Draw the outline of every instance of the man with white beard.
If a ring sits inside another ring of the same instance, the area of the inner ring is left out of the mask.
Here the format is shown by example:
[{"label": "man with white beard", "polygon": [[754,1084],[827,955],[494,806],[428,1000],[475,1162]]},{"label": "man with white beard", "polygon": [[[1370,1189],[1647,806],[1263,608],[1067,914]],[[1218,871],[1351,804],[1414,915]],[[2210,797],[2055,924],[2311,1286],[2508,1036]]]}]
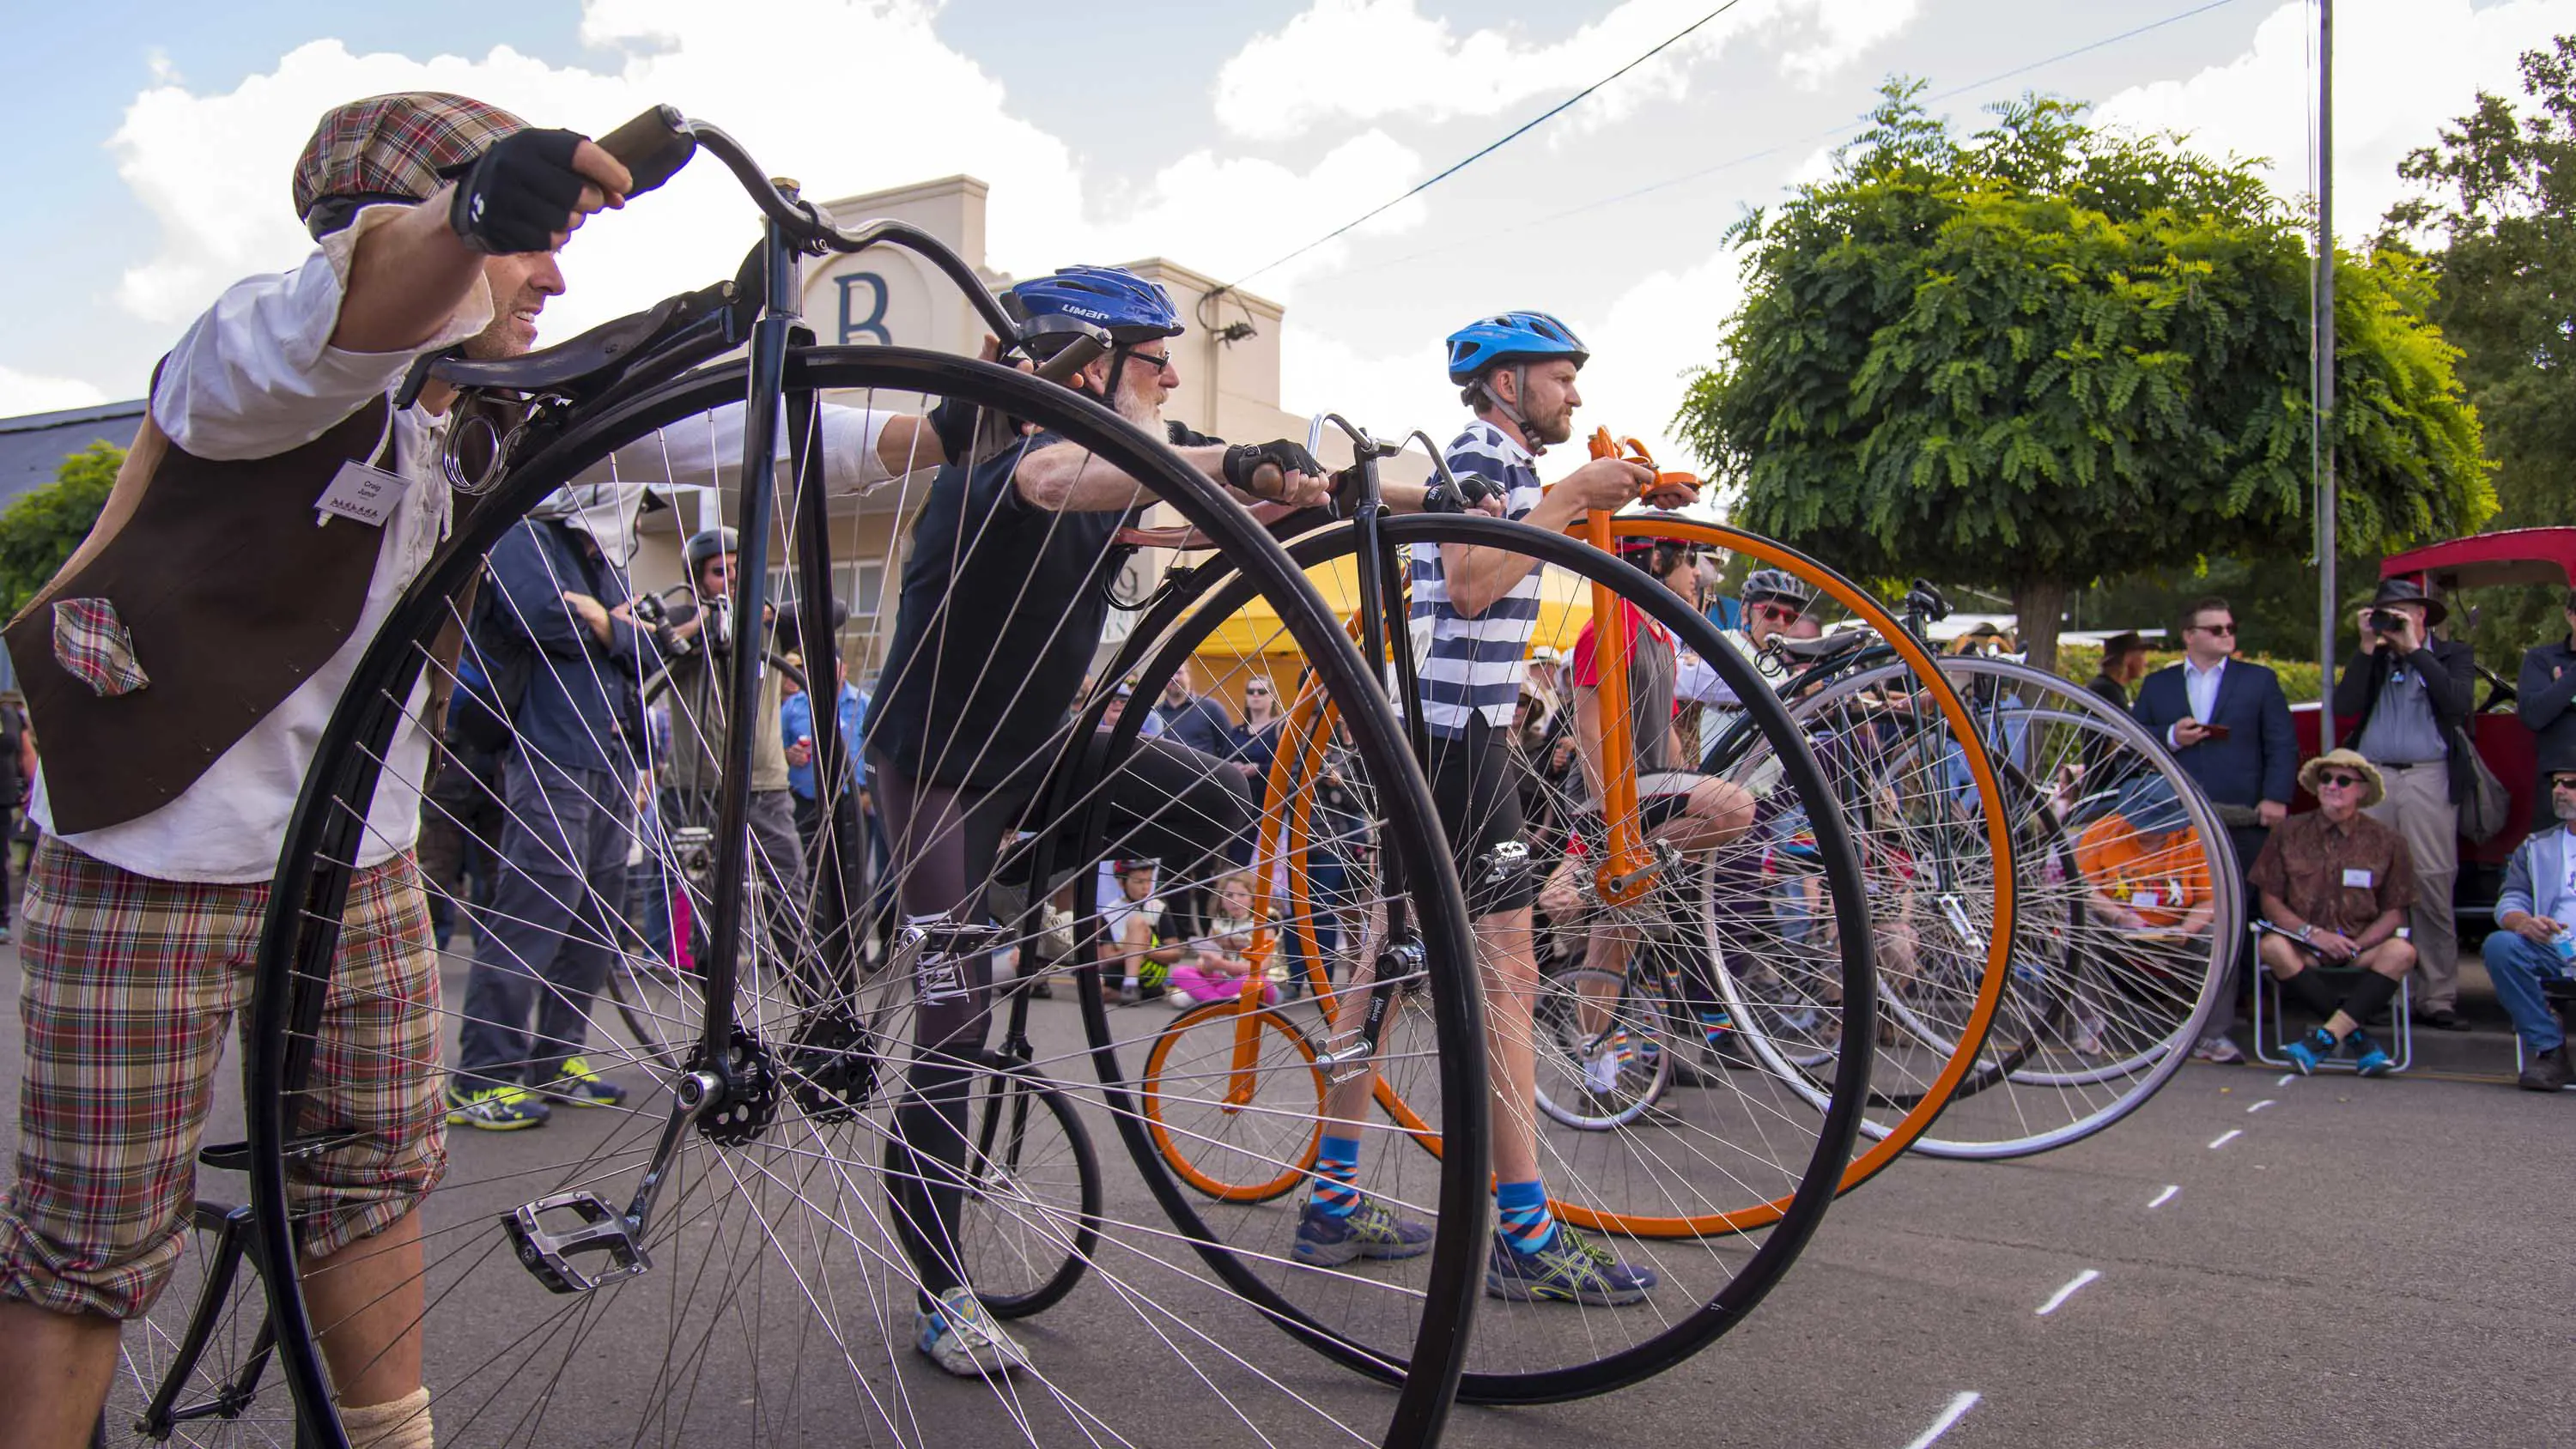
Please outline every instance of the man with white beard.
[{"label": "man with white beard", "polygon": [[[940,917],[969,928],[986,921],[984,892],[1000,853],[1071,740],[1065,726],[1104,634],[1108,584],[1124,560],[1116,533],[1156,495],[1082,445],[1042,431],[981,460],[953,458],[937,475],[914,526],[895,631],[865,729],[869,768],[906,917]],[[997,1376],[1027,1361],[976,1301],[957,1248],[970,1060],[983,1048],[989,1024],[990,951],[925,950],[917,979],[914,1060],[895,1126],[917,1169],[890,1173],[895,1220],[920,1281],[916,1347],[950,1374]],[[1185,329],[1164,289],[1120,268],[1076,267],[1014,286],[1003,301],[1023,321],[1069,316],[1106,331],[1113,345],[1067,383],[1158,438],[1174,437],[1179,458],[1242,495],[1308,506],[1325,500],[1324,469],[1292,441],[1230,447],[1167,431],[1160,410],[1179,380],[1168,347]],[[1249,831],[1254,806],[1240,769],[1159,738],[1142,741],[1107,788],[1115,812],[1130,789],[1153,797],[1117,835],[1119,854],[1201,859]]]}]

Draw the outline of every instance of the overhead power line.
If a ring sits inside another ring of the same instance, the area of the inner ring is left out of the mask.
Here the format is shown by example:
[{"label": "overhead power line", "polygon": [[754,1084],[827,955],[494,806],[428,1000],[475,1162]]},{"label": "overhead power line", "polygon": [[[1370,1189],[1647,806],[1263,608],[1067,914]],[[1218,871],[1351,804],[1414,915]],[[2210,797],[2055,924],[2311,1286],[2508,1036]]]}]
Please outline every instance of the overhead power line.
[{"label": "overhead power line", "polygon": [[1742,0],[1729,0],[1635,58],[1560,103],[1415,186],[1335,229],[1240,277],[1228,287],[1238,287],[1341,236],[1399,204],[1418,195],[1541,126],[1740,4]]},{"label": "overhead power line", "polygon": [[[1858,132],[1862,123],[1848,123],[1777,143],[1622,192],[1572,206],[1509,227],[1481,230],[1473,241],[1447,244],[1360,267],[1345,268],[1335,275],[1350,275],[1397,266],[1564,220],[1692,182],[1769,157]],[[1969,93],[2106,48],[2238,2],[2234,0],[2207,0],[2200,4],[2101,39],[1924,96],[1924,103],[1935,103]]]}]

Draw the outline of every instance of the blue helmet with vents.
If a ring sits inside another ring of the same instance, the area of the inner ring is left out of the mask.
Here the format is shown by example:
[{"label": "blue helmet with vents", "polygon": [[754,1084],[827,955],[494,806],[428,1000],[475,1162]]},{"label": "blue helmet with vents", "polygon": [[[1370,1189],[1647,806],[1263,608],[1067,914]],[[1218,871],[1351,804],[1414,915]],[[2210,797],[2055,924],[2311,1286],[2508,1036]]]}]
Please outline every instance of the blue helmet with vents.
[{"label": "blue helmet with vents", "polygon": [[1120,346],[1179,335],[1185,329],[1170,296],[1162,287],[1122,268],[1076,265],[1053,274],[1017,284],[1003,293],[1004,304],[1018,322],[1050,317],[1068,317],[1102,328]]},{"label": "blue helmet with vents", "polygon": [[1558,357],[1570,358],[1579,368],[1588,359],[1589,349],[1566,325],[1548,313],[1534,311],[1512,311],[1484,317],[1448,335],[1448,376],[1453,383],[1465,386],[1496,365]]}]

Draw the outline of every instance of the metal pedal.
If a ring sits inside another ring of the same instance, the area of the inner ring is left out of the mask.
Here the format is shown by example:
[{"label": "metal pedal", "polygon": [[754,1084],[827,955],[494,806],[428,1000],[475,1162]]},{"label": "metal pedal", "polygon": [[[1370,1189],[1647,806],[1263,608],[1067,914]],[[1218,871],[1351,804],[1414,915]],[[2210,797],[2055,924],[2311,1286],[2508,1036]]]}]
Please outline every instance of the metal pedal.
[{"label": "metal pedal", "polygon": [[[551,1196],[522,1206],[502,1218],[520,1263],[550,1291],[560,1294],[586,1293],[609,1283],[650,1271],[649,1259],[624,1218],[594,1193],[578,1191]],[[551,1229],[540,1220],[547,1214],[569,1214],[580,1221],[561,1230]],[[606,1266],[587,1270],[572,1261],[573,1255],[606,1254]]]}]

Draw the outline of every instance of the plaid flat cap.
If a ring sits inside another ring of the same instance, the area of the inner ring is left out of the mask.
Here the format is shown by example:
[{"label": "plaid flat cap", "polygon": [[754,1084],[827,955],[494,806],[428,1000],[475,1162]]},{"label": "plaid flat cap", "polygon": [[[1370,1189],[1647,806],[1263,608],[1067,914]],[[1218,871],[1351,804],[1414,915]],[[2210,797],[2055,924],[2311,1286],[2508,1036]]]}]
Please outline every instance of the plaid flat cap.
[{"label": "plaid flat cap", "polygon": [[317,225],[317,210],[334,201],[366,203],[427,198],[450,170],[477,157],[491,142],[526,128],[528,124],[505,110],[452,93],[416,92],[377,96],[339,106],[322,117],[294,168],[292,187],[297,214],[319,236],[346,224],[354,207],[329,208],[331,225]]}]

